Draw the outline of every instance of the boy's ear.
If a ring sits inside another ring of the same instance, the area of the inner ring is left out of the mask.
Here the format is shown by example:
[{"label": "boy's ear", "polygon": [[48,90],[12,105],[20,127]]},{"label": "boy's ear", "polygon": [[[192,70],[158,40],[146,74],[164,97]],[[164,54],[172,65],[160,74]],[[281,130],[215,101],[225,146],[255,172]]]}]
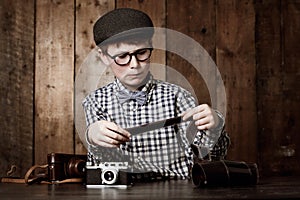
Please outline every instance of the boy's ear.
[{"label": "boy's ear", "polygon": [[109,65],[110,64],[108,56],[99,48],[97,50],[102,61],[105,65]]}]

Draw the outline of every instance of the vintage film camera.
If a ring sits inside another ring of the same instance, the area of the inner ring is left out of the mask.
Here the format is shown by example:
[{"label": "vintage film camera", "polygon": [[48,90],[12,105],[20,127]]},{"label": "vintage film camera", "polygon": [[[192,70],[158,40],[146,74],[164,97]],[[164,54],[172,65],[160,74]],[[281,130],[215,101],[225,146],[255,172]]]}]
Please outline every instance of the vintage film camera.
[{"label": "vintage film camera", "polygon": [[86,167],[86,187],[89,188],[115,187],[125,187],[132,185],[132,177],[131,173],[128,172],[128,162],[101,162],[98,164],[92,164],[92,162],[87,162]]},{"label": "vintage film camera", "polygon": [[67,179],[76,178],[84,178],[85,176],[85,168],[87,157],[86,155],[76,155],[72,154],[56,153],[50,153],[47,155],[48,167],[48,180],[51,182],[55,182]]}]

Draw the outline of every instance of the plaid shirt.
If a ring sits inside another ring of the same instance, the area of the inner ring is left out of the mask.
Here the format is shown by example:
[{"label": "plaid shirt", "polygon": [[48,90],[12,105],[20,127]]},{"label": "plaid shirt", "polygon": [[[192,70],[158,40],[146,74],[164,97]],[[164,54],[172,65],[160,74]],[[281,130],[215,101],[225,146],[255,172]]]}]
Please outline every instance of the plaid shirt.
[{"label": "plaid shirt", "polygon": [[[120,105],[117,95],[118,91],[126,89],[117,79],[113,82],[93,92],[84,99],[83,104],[86,116],[87,126],[99,120],[105,120],[113,122],[124,128],[128,128],[177,116],[189,109],[195,107],[195,100],[189,92],[179,86],[154,79],[150,74],[149,80],[142,90],[147,93],[147,99],[144,105],[140,105],[134,100],[130,100]],[[186,136],[186,132],[189,122],[184,122],[179,124],[150,131],[140,134],[131,136],[131,140],[115,149],[89,145],[89,159],[105,161],[109,161],[113,156],[115,160],[118,155],[123,155],[133,163],[135,167],[146,171],[150,170],[160,173],[165,176],[189,177],[190,169],[193,163],[193,154]],[[224,157],[229,143],[229,139],[222,126],[217,134],[219,136],[217,142],[205,134],[205,131],[198,131],[194,140],[195,145],[208,147],[212,156],[216,159]]]}]

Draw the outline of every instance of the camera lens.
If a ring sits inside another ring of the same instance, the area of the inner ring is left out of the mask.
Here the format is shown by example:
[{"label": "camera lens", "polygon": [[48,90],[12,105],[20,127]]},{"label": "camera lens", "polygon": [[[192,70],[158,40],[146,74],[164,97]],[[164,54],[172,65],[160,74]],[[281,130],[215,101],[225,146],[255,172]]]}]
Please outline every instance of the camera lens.
[{"label": "camera lens", "polygon": [[85,167],[85,161],[74,157],[75,158],[70,159],[69,163],[68,164],[67,172],[69,176],[69,177],[73,178],[78,177],[84,177]]},{"label": "camera lens", "polygon": [[101,175],[102,180],[103,184],[111,184],[109,185],[116,183],[118,174],[118,171],[113,169],[106,169],[105,171],[104,169]]},{"label": "camera lens", "polygon": [[113,172],[109,171],[108,170],[105,174],[104,172],[104,179],[108,181],[110,181],[114,179],[115,177]]}]

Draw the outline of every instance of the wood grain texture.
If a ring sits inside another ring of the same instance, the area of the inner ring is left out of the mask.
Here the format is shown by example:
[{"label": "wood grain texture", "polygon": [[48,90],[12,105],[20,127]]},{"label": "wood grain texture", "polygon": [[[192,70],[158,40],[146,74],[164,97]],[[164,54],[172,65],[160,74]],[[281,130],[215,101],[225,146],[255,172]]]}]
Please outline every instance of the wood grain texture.
[{"label": "wood grain texture", "polygon": [[73,140],[74,136],[73,119],[73,105],[74,61],[74,2],[66,0],[64,1],[41,1],[36,1],[36,51],[35,90],[35,163],[42,164],[46,162],[47,154],[51,152],[73,153],[74,145]]},{"label": "wood grain texture", "polygon": [[[184,34],[194,40],[206,50],[213,60],[215,59],[215,1],[196,1],[192,0],[186,1],[179,1],[168,1],[167,6],[167,26],[168,28]],[[181,57],[183,55],[178,55],[169,52],[167,55],[167,65],[176,70],[177,71],[167,70],[167,81],[173,83],[180,85],[187,89],[189,88],[182,84],[182,81],[175,72],[182,74],[186,80],[194,90],[195,96],[199,103],[203,103],[212,104],[210,96],[215,96],[215,94],[210,94],[203,77],[209,77],[208,85],[214,85],[215,79],[215,69],[210,67],[201,74],[199,74],[194,66],[186,60]],[[182,49],[186,48],[183,41],[179,41],[168,34],[167,47],[175,43],[179,44],[177,48]],[[192,55],[195,49],[191,48],[192,49],[185,49]],[[200,59],[206,59],[205,57]]]},{"label": "wood grain texture", "polygon": [[1,78],[0,93],[1,98],[0,105],[0,138],[0,176],[7,176],[7,172],[13,164],[17,167],[16,171],[11,175],[16,176],[23,176],[28,168],[32,165],[33,135],[33,97],[34,57],[34,0],[20,1],[13,1],[5,0],[0,2],[0,80]]},{"label": "wood grain texture", "polygon": [[231,137],[231,147],[229,150],[229,158],[256,162],[257,158],[257,127],[256,104],[256,74],[255,51],[255,20],[254,3],[250,0],[229,0],[227,1],[217,1],[216,42],[216,48],[217,52],[216,56],[217,64],[221,72],[226,89],[227,101],[227,109],[226,128]]},{"label": "wood grain texture", "polygon": [[276,127],[278,134],[283,133],[283,128],[281,125],[283,117],[281,114],[283,110],[282,103],[283,97],[281,93],[282,89],[282,66],[281,61],[282,57],[281,42],[281,9],[280,0],[275,1],[270,0],[268,1],[258,1],[256,5],[257,21],[256,28],[257,32],[256,36],[257,52],[257,97],[258,105],[257,103],[258,117],[258,135],[260,139],[258,143],[260,151],[261,170],[269,173],[276,172],[278,169],[278,159],[276,155],[279,147],[280,138],[276,134],[274,127]]},{"label": "wood grain texture", "polygon": [[[98,0],[96,1],[92,0],[88,1],[84,0],[76,0],[76,10],[75,39],[76,37],[75,45],[76,43],[75,49],[76,59],[75,63],[76,77],[80,75],[80,67],[84,68],[87,62],[88,56],[96,46],[95,45],[93,37],[93,26],[97,19],[102,15],[109,11],[114,9],[115,5],[114,1],[106,0]],[[75,136],[75,153],[80,154],[86,153],[86,149],[83,143],[78,134],[84,134],[82,133],[85,128],[80,128],[85,125],[83,110],[79,110],[78,114],[77,118],[82,118],[78,124],[74,124],[79,128],[76,129]],[[85,91],[79,90],[85,94],[79,95],[75,94],[75,101],[79,101],[81,102],[83,97],[87,95],[88,91],[84,90]],[[113,77],[109,71],[107,75],[109,77]],[[80,82],[76,86],[81,87]],[[75,107],[75,109],[82,109],[81,107],[79,108]],[[97,68],[102,66],[94,66]],[[77,123],[77,121],[74,122]]]},{"label": "wood grain texture", "polygon": [[257,20],[258,22],[256,26],[257,32],[257,85],[258,125],[259,127],[258,132],[260,140],[258,141],[260,152],[261,169],[264,175],[281,174],[295,174],[299,173],[300,163],[297,148],[300,144],[298,130],[299,124],[296,119],[300,119],[299,112],[299,84],[296,83],[299,78],[299,55],[299,36],[300,27],[299,23],[300,11],[300,2],[294,1],[281,1],[258,1],[256,5]]},{"label": "wood grain texture", "polygon": [[93,37],[93,26],[97,19],[104,14],[109,11],[114,9],[115,5],[114,1],[104,0],[76,0],[76,14],[75,12],[76,18],[75,30],[76,44],[75,48],[76,50],[76,72],[80,67],[80,66],[84,61],[90,51],[95,48],[95,45]]},{"label": "wood grain texture", "polygon": [[[299,82],[300,78],[300,35],[300,1],[289,0],[281,2],[282,6],[282,10],[283,24],[282,30],[283,38],[282,47],[284,54],[282,63],[284,63],[283,70],[283,82],[282,93],[284,97],[283,106],[284,110],[283,115],[283,127],[286,134],[282,134],[283,140],[281,144],[281,148],[285,148],[285,146],[293,152],[295,153],[290,156],[285,156],[284,165],[284,169],[286,169],[287,173],[291,173],[293,174],[297,172],[297,170],[300,175],[300,154],[299,150],[300,144],[300,137],[299,133],[300,125],[299,118],[300,120],[300,86]],[[286,164],[290,161],[290,165]]]}]

